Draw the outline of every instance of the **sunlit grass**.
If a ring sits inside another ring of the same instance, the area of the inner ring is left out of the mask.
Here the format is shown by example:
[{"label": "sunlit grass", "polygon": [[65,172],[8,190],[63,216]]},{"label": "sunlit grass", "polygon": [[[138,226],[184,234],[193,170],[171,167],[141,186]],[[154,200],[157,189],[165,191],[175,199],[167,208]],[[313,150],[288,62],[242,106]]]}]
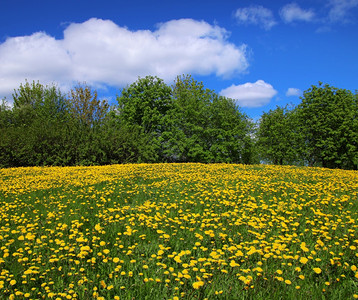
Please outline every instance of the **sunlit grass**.
[{"label": "sunlit grass", "polygon": [[96,167],[34,168],[0,169],[0,299],[13,299],[93,299],[293,299],[349,299],[358,298],[358,199],[358,172],[328,169],[267,166],[180,164],[141,164]]}]

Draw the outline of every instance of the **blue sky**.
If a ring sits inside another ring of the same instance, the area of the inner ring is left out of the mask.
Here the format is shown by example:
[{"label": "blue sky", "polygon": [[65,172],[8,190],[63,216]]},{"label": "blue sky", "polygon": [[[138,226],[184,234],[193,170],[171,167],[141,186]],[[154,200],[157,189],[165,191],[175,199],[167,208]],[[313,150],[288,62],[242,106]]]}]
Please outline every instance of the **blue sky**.
[{"label": "blue sky", "polygon": [[37,80],[44,84],[57,83],[62,90],[67,91],[77,82],[86,82],[113,103],[120,89],[132,83],[140,76],[155,75],[172,84],[176,75],[190,74],[197,80],[203,82],[205,87],[236,100],[244,112],[256,120],[265,111],[289,103],[298,104],[303,91],[320,81],[338,87],[355,91],[358,87],[358,0],[266,1],[213,1],[209,0],[153,1],[64,0],[60,1],[40,0],[36,1],[2,0],[0,4],[0,98],[6,97],[11,103],[11,93],[21,82]]}]

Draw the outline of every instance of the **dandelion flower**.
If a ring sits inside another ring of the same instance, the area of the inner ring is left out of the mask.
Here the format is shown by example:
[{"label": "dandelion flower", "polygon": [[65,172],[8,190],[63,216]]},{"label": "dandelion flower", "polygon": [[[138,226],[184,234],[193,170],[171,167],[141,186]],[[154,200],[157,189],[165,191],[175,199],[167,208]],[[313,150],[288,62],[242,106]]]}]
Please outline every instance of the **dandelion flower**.
[{"label": "dandelion flower", "polygon": [[305,257],[301,257],[300,260],[300,261],[302,264],[306,264],[308,261],[309,260]]},{"label": "dandelion flower", "polygon": [[204,282],[202,281],[198,281],[193,283],[193,287],[194,289],[198,289],[204,285]]}]

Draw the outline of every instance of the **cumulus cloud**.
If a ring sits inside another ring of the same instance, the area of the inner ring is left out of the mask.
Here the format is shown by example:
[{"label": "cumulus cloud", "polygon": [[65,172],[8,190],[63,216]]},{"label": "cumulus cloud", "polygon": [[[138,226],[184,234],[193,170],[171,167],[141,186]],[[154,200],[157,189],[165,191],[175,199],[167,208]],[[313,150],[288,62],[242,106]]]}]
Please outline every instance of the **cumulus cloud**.
[{"label": "cumulus cloud", "polygon": [[300,89],[294,88],[288,88],[287,93],[286,91],[286,96],[300,96],[302,95],[302,91]]},{"label": "cumulus cloud", "polygon": [[315,16],[315,13],[311,10],[305,10],[301,8],[295,3],[291,3],[282,7],[280,11],[280,15],[283,21],[287,23],[290,23],[296,21],[305,21],[309,22],[313,20]]},{"label": "cumulus cloud", "polygon": [[233,85],[221,91],[220,95],[236,100],[239,105],[243,107],[259,107],[264,105],[270,102],[270,101],[277,93],[273,86],[269,84],[262,80],[259,80],[254,83],[247,83],[240,85]]},{"label": "cumulus cloud", "polygon": [[113,21],[94,18],[82,23],[72,23],[64,31],[64,39],[56,39],[43,32],[34,33],[30,36],[24,36],[8,38],[4,43],[0,44],[0,81],[0,97],[8,95],[26,79],[30,81],[38,80],[42,83],[58,82],[60,86],[71,86],[73,82],[80,81],[96,86],[107,85],[118,87],[134,82],[139,76],[156,75],[165,80],[173,80],[176,75],[187,73],[203,75],[214,74],[221,77],[228,77],[235,73],[243,72],[249,67],[246,55],[246,45],[237,46],[228,41],[228,32],[223,28],[211,25],[203,21],[188,19],[173,20],[165,23],[158,24],[155,31],[145,30],[132,31],[127,28],[118,26]]},{"label": "cumulus cloud", "polygon": [[270,30],[273,26],[277,24],[274,18],[272,11],[262,6],[258,5],[253,5],[251,6],[237,9],[235,13],[236,20],[237,20],[239,24],[249,24],[258,25],[262,27],[266,30]]},{"label": "cumulus cloud", "polygon": [[329,20],[332,22],[340,22],[345,23],[350,21],[350,14],[349,14],[352,9],[358,7],[358,0],[331,0],[328,2],[329,12]]}]

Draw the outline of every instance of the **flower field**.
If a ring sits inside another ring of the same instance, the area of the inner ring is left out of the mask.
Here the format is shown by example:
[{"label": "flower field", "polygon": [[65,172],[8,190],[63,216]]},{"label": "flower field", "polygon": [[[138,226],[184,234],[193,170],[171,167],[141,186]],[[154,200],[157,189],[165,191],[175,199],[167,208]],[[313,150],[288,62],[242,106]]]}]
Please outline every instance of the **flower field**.
[{"label": "flower field", "polygon": [[0,299],[249,299],[358,299],[358,172],[326,169],[283,166],[205,164],[137,164],[94,167],[43,167],[8,169],[0,169]]}]

